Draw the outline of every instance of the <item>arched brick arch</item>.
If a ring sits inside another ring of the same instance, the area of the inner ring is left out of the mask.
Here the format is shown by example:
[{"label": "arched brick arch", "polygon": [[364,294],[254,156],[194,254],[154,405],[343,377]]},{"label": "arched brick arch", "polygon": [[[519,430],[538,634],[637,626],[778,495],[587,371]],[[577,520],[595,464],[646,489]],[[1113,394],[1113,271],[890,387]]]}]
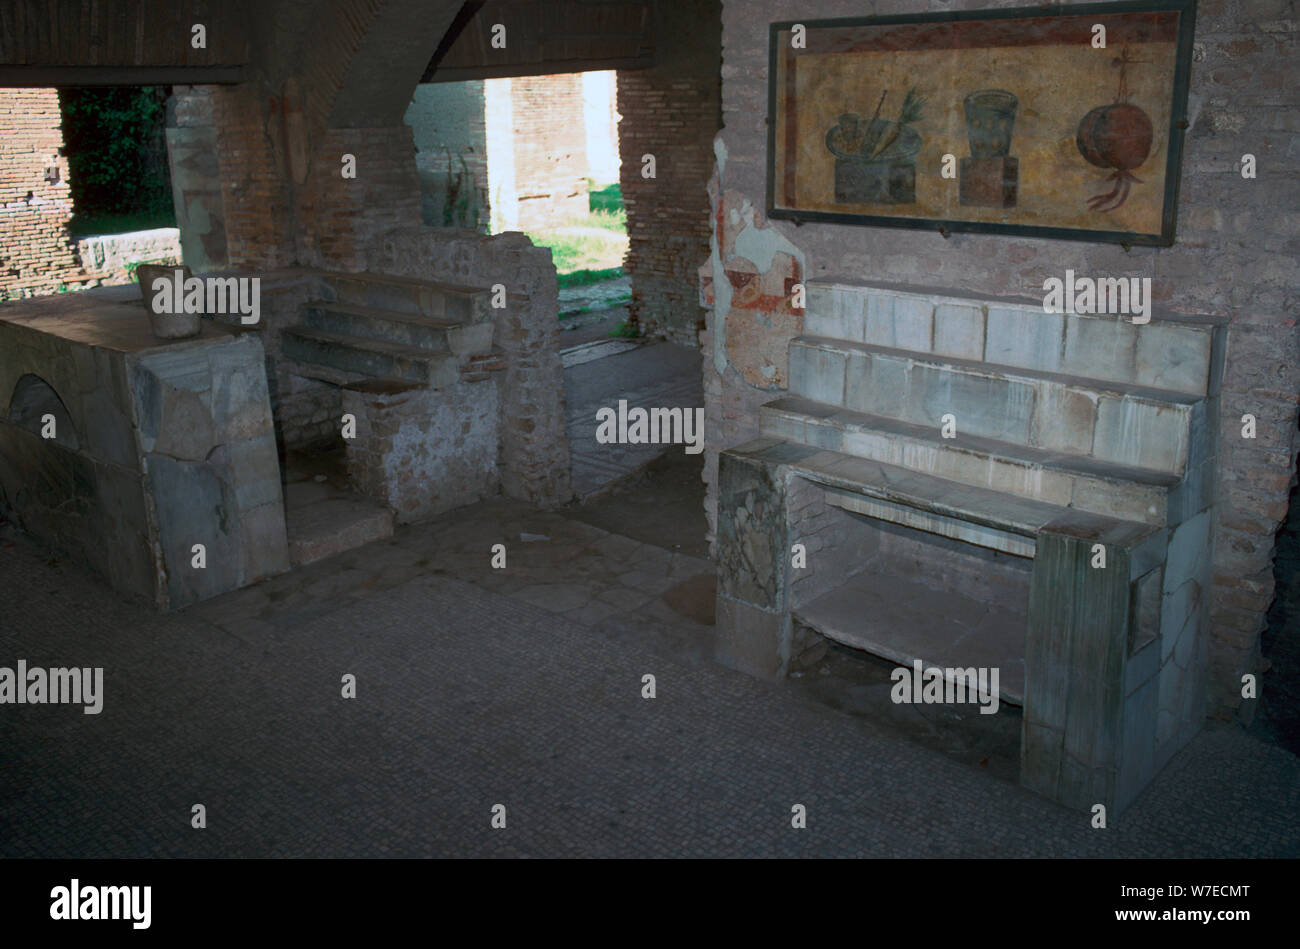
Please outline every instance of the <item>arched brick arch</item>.
[{"label": "arched brick arch", "polygon": [[[213,105],[229,264],[239,267],[274,268],[297,264],[347,270],[361,267],[369,239],[392,227],[420,223],[420,199],[410,132],[401,119],[429,60],[460,6],[459,0],[324,0],[291,8],[270,25],[276,40],[255,40],[252,81],[215,90]],[[357,177],[343,181],[340,161],[346,153],[356,157]]]},{"label": "arched brick arch", "polygon": [[400,126],[408,103],[432,55],[460,9],[462,0],[334,0],[313,30],[304,61],[302,77],[306,113],[313,128],[372,128]]}]

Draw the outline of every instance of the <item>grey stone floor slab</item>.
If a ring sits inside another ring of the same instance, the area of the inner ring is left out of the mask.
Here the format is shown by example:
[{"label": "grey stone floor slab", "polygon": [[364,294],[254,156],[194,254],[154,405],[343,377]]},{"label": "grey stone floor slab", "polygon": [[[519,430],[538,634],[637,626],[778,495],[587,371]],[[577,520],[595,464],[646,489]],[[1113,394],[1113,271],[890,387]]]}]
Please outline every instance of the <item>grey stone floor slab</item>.
[{"label": "grey stone floor slab", "polygon": [[[1129,812],[1105,830],[1091,830],[1087,818],[799,694],[693,658],[691,634],[675,629],[672,611],[611,615],[594,626],[507,595],[529,585],[566,575],[610,589],[619,571],[637,568],[636,549],[602,575],[604,532],[577,523],[567,535],[559,516],[530,514],[501,504],[396,536],[181,614],[157,615],[20,539],[0,544],[0,662],[105,667],[104,711],[92,717],[68,706],[0,706],[0,855],[14,857],[195,856],[1300,856],[1300,759],[1234,729],[1209,726],[1162,773]],[[512,530],[545,534],[554,541],[513,544],[519,566],[493,572],[466,556]],[[551,542],[578,554],[543,567]],[[807,806],[808,829],[791,829],[792,805]],[[208,829],[189,827],[194,803],[207,807]],[[340,678],[357,676],[357,699],[340,698]],[[507,807],[507,829],[489,827],[494,804]],[[640,697],[645,674],[656,676],[657,698]],[[465,579],[442,566],[459,557]]]},{"label": "grey stone floor slab", "polygon": [[699,350],[671,343],[658,343],[566,368],[565,380],[573,491],[578,498],[590,498],[667,451],[684,451],[681,445],[645,444],[603,444],[596,441],[598,410],[607,407],[616,410],[620,399],[625,399],[629,407],[694,409],[704,407]]}]

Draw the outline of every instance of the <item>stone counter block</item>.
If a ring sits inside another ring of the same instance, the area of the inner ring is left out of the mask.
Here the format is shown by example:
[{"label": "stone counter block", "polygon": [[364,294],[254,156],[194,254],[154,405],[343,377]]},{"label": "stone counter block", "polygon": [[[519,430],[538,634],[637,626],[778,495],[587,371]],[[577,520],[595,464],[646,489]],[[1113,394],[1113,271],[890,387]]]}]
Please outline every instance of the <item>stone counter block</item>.
[{"label": "stone counter block", "polygon": [[1060,372],[1064,319],[1063,315],[1041,312],[1025,307],[991,306],[987,315],[987,337],[984,359],[993,364],[1022,367],[1031,366],[1047,372]]},{"label": "stone counter block", "polygon": [[[270,412],[264,353],[258,334],[237,332],[205,320],[200,336],[166,342],[154,338],[135,286],[33,301],[0,310],[0,484],[9,510],[27,532],[90,565],[120,591],[147,599],[160,609],[176,609],[288,569],[279,467]],[[66,414],[76,440],[53,444],[10,420],[10,404],[19,379],[37,377]],[[194,544],[205,546],[206,567],[192,567]]]},{"label": "stone counter block", "polygon": [[1187,405],[1154,403],[1129,397],[1119,398],[1104,394],[1098,399],[1096,428],[1094,435],[1093,456],[1103,460],[1181,475],[1187,463],[1190,434],[1191,407]]},{"label": "stone counter block", "polygon": [[[1237,420],[1219,406],[1224,335],[1215,318],[1156,312],[1148,325],[1113,316],[1048,313],[1032,301],[971,294],[968,298],[838,278],[809,280],[807,335],[787,339],[791,387],[782,397],[740,403],[739,412],[758,417],[760,439],[719,452],[716,474],[717,659],[760,676],[784,675],[791,669],[792,623],[898,663],[923,652],[942,652],[934,630],[962,622],[961,598],[980,586],[959,570],[944,573],[946,597],[891,586],[890,618],[869,636],[861,635],[859,617],[880,612],[853,577],[872,573],[853,549],[854,533],[828,539],[825,509],[877,525],[883,537],[922,536],[929,548],[945,545],[976,563],[986,550],[1019,556],[1029,576],[1023,652],[989,652],[978,662],[954,655],[958,665],[1024,666],[1021,784],[1085,814],[1101,803],[1112,817],[1126,809],[1202,723],[1205,712],[1218,419]],[[817,564],[800,572],[789,569],[790,541],[806,542]],[[723,441],[743,441],[744,424],[722,428]],[[950,411],[957,421],[955,436],[938,428]],[[710,398],[728,395],[727,385],[705,386]],[[1003,697],[1017,701],[1009,677]]]},{"label": "stone counter block", "polygon": [[983,307],[951,303],[944,303],[936,307],[934,317],[934,340],[933,351],[938,354],[973,360],[983,359],[985,339],[985,313]]}]

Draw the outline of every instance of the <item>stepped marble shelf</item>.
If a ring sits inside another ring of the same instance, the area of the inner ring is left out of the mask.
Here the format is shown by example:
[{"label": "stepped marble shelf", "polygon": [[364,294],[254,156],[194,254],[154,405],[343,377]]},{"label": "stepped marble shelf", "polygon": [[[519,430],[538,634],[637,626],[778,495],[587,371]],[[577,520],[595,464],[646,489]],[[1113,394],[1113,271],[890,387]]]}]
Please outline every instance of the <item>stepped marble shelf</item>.
[{"label": "stepped marble shelf", "polygon": [[[788,341],[789,390],[759,408],[759,438],[721,451],[718,470],[718,659],[761,675],[787,675],[794,655],[792,614],[834,639],[902,663],[916,659],[942,666],[1004,665],[1021,671],[1004,679],[1003,690],[1024,702],[1021,783],[1081,811],[1099,802],[1121,811],[1200,724],[1204,696],[1209,562],[1224,334],[1219,320],[1160,315],[1144,326],[1112,316],[1050,313],[1032,302],[828,279],[809,281],[804,333]],[[1024,593],[992,592],[989,606],[971,604],[982,578],[962,564],[971,556],[1029,571],[1027,607],[1018,621]],[[877,582],[860,569],[874,539],[899,532],[931,547]],[[785,564],[807,530],[808,572]],[[944,549],[959,559],[930,560]]]},{"label": "stepped marble shelf", "polygon": [[792,396],[769,403],[760,409],[763,434],[947,479],[955,490],[959,485],[987,488],[1009,496],[1021,496],[1050,504],[1155,524],[1164,524],[1170,491],[1180,485],[1177,477],[1162,472],[1107,463],[1082,456],[1046,451],[999,440],[959,434],[950,440],[941,437],[936,427],[854,412]]}]

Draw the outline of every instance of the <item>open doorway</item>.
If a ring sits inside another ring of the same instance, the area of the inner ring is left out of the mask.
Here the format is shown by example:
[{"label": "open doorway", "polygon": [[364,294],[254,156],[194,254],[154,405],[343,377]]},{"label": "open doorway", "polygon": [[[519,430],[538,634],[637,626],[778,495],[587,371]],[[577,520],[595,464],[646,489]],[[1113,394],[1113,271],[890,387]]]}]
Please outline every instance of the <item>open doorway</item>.
[{"label": "open doorway", "polygon": [[[621,195],[616,72],[605,70],[422,84],[417,88],[405,117],[415,139],[424,224],[436,227],[465,228],[493,234],[522,230],[538,246],[549,248],[557,271],[561,328],[569,332],[607,322],[618,313],[604,313],[631,299],[623,264],[628,248],[626,212]],[[583,342],[605,335],[611,327],[583,333]]]}]

